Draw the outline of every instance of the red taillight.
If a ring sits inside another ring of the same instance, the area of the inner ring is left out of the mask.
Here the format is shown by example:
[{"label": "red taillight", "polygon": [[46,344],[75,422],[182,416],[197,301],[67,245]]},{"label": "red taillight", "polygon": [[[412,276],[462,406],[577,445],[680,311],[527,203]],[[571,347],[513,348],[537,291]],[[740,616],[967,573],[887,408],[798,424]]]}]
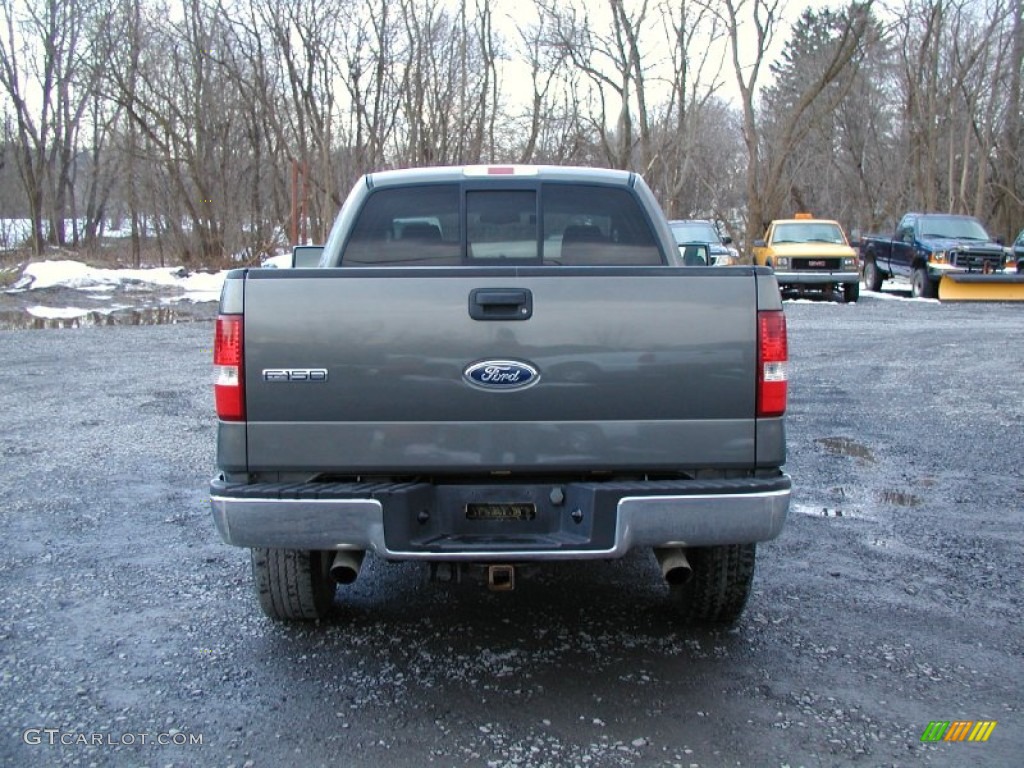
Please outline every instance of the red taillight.
[{"label": "red taillight", "polygon": [[757,417],[774,417],[784,415],[787,406],[788,350],[785,315],[782,310],[758,312],[758,362]]},{"label": "red taillight", "polygon": [[215,383],[215,400],[217,416],[222,420],[239,421],[245,418],[243,363],[243,324],[241,315],[220,315],[216,322],[214,349]]}]

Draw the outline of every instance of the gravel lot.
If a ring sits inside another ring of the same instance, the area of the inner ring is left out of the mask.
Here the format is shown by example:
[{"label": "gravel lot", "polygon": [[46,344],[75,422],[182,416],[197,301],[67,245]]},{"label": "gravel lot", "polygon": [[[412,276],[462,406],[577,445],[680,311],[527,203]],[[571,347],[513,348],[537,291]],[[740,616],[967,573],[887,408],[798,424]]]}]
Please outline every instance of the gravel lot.
[{"label": "gravel lot", "polygon": [[[514,593],[489,593],[473,578],[459,585],[427,584],[421,566],[367,560],[358,583],[341,591],[336,618],[316,626],[281,626],[262,617],[250,585],[247,552],[221,544],[209,515],[205,489],[214,461],[210,350],[212,324],[0,331],[0,499],[0,722],[0,765],[303,766],[795,766],[1017,765],[1024,750],[1024,642],[1021,589],[1024,492],[1024,306],[960,305],[884,300],[869,294],[853,307],[819,302],[787,302],[792,360],[789,470],[797,485],[788,526],[779,539],[760,548],[755,592],[740,624],[723,631],[675,626],[653,557],[639,552],[619,562],[545,566],[521,575]],[[923,743],[921,733],[932,720],[999,721],[987,743]]]}]

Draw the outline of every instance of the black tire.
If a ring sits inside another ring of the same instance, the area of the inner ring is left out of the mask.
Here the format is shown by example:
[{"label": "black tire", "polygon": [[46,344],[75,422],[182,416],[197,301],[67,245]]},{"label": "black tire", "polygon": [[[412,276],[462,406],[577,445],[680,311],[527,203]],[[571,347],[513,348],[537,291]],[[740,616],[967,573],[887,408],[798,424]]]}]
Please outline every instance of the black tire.
[{"label": "black tire", "polygon": [[750,594],[755,567],[756,544],[743,544],[689,549],[685,552],[692,568],[692,576],[684,585],[670,587],[681,618],[690,623],[733,623],[742,613]]},{"label": "black tire", "polygon": [[325,618],[332,608],[336,586],[329,569],[333,553],[329,552],[278,549],[252,548],[251,553],[252,573],[261,608],[268,617],[277,620],[315,620]]},{"label": "black tire", "polygon": [[844,283],[843,290],[844,301],[847,303],[853,303],[858,302],[860,290],[860,285],[858,281],[857,283]]},{"label": "black tire", "polygon": [[937,295],[937,285],[930,279],[926,268],[920,266],[915,268],[912,276],[911,293],[913,298],[923,298],[934,299]]},{"label": "black tire", "polygon": [[865,258],[863,269],[863,280],[866,290],[877,292],[881,290],[883,281],[883,277],[876,265],[874,258],[869,256]]}]

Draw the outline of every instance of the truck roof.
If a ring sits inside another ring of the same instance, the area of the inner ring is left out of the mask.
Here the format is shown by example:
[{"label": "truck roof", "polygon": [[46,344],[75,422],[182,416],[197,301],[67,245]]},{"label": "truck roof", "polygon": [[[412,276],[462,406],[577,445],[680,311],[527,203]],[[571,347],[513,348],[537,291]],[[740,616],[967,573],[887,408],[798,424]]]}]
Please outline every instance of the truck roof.
[{"label": "truck roof", "polygon": [[454,182],[476,179],[503,178],[535,179],[549,181],[583,182],[630,186],[634,186],[636,175],[632,172],[613,169],[570,166],[531,165],[476,165],[408,168],[375,172],[365,175],[367,186],[378,187],[416,183]]},{"label": "truck roof", "polygon": [[977,217],[970,215],[939,212],[919,212],[911,211],[904,214],[920,217],[932,217],[955,218],[967,218],[974,219]]},{"label": "truck roof", "polygon": [[956,219],[976,221],[980,223],[980,221],[976,216],[964,214],[943,213],[939,212],[925,213],[908,212],[903,218],[910,216],[920,219]]},{"label": "truck roof", "polygon": [[776,219],[772,220],[771,224],[785,224],[790,223],[799,224],[822,223],[836,224],[840,226],[838,221],[835,220],[819,218],[815,217],[816,218],[798,218]]}]

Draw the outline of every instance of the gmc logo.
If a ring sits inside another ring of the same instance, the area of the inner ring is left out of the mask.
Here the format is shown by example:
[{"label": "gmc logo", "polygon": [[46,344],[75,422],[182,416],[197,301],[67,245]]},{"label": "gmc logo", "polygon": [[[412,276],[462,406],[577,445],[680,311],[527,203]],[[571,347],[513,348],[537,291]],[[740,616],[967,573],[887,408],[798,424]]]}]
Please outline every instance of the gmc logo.
[{"label": "gmc logo", "polygon": [[827,262],[824,260],[808,260],[808,266],[814,268],[824,268],[827,266]]},{"label": "gmc logo", "polygon": [[327,369],[317,368],[297,368],[293,369],[264,369],[262,372],[262,377],[265,382],[277,383],[298,382],[323,382],[327,381],[328,375]]}]

